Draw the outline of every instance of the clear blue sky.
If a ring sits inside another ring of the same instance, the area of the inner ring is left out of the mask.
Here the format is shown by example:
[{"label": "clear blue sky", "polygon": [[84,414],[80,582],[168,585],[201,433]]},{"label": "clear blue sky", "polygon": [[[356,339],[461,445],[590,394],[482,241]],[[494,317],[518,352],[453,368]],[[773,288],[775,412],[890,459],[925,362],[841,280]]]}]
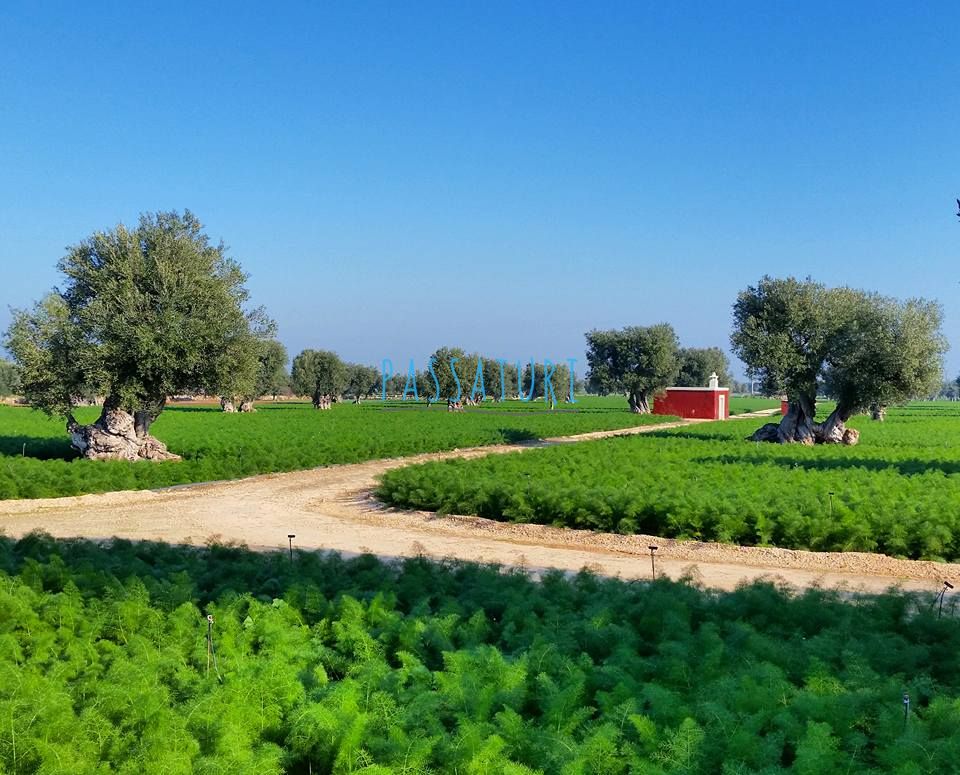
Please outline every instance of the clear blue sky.
[{"label": "clear blue sky", "polygon": [[291,3],[4,3],[0,13],[0,324],[58,282],[54,266],[69,244],[149,210],[191,208],[251,274],[250,289],[274,316],[291,354],[309,346],[334,349],[349,360],[422,359],[442,343],[510,357],[582,357],[586,329],[670,321],[686,345],[727,347],[735,293],[765,273],[811,275],[823,282],[939,299],[945,307],[949,373],[960,371],[960,228],[953,199],[960,194],[960,14],[955,3],[550,3],[339,4]]}]

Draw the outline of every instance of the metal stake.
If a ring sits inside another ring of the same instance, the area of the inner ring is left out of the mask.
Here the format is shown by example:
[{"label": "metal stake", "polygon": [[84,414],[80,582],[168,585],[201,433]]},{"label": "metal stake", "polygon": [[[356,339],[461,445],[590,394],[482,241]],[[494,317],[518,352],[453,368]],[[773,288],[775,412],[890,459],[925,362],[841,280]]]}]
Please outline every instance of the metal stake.
[{"label": "metal stake", "polygon": [[647,547],[650,551],[651,563],[651,570],[652,578],[654,581],[656,577],[655,568],[655,559],[654,554],[659,547],[655,545],[651,545]]},{"label": "metal stake", "polygon": [[294,534],[287,534],[289,546],[289,554],[290,562],[293,563],[292,540],[297,536]]},{"label": "metal stake", "polygon": [[909,694],[905,692],[903,696],[904,716],[904,727],[906,727],[908,719],[910,703],[910,699]]},{"label": "metal stake", "polygon": [[211,663],[212,647],[212,633],[213,619],[212,615],[207,615],[207,659],[206,674],[208,677]]},{"label": "metal stake", "polygon": [[208,625],[207,632],[207,677],[209,673],[212,656],[214,668],[219,681],[222,683],[223,680],[219,670],[218,662],[213,642],[212,635],[213,622],[214,620],[212,615],[206,615]]},{"label": "metal stake", "polygon": [[945,595],[948,589],[954,589],[953,585],[948,581],[945,580],[943,583],[944,585],[940,592],[938,596],[939,600],[938,619],[942,617],[942,611]]}]

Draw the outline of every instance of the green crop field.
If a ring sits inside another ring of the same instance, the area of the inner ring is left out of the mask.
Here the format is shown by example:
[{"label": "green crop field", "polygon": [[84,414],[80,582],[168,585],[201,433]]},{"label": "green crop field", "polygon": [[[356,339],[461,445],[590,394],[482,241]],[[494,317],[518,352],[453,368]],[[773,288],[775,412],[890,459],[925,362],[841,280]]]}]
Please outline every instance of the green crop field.
[{"label": "green crop field", "polygon": [[[836,592],[814,589],[797,596],[762,582],[723,594],[664,580],[649,584],[549,573],[539,582],[490,567],[413,559],[390,567],[367,555],[352,560],[322,553],[262,554],[216,545],[201,549],[119,541],[106,545],[31,535],[18,542],[0,539],[0,772],[146,775],[316,773],[470,773],[474,775],[548,773],[724,773],[918,773],[953,773],[960,758],[960,634],[949,605],[940,620],[927,601],[897,593],[848,601]],[[213,617],[212,652],[207,647],[207,613]],[[912,700],[905,714],[903,692]]]},{"label": "green crop field", "polygon": [[[422,404],[398,402],[336,405],[329,411],[316,411],[306,403],[261,404],[255,414],[226,414],[211,406],[173,406],[166,409],[150,430],[185,460],[165,463],[79,460],[71,449],[63,422],[23,407],[0,406],[0,498],[35,498],[117,490],[153,488],[184,483],[236,478],[260,473],[284,471],[464,447],[509,442],[661,422],[677,418],[630,415],[624,399],[586,397],[573,406],[561,405],[551,413],[542,402],[490,404],[458,414],[447,413],[443,405],[428,409]],[[100,410],[92,408],[77,411],[79,421],[92,422]]]},{"label": "green crop field", "polygon": [[542,523],[606,531],[817,550],[874,551],[911,558],[960,560],[960,404],[931,402],[892,410],[884,424],[860,416],[851,423],[863,431],[858,447],[755,444],[744,439],[762,420],[730,421],[470,461],[447,461],[397,469],[383,476],[378,495],[396,505],[450,513],[473,514],[500,520]]},{"label": "green crop field", "polygon": [[779,409],[782,402],[778,399],[773,399],[757,396],[731,396],[729,411],[731,415],[735,415],[764,410],[773,409]]}]

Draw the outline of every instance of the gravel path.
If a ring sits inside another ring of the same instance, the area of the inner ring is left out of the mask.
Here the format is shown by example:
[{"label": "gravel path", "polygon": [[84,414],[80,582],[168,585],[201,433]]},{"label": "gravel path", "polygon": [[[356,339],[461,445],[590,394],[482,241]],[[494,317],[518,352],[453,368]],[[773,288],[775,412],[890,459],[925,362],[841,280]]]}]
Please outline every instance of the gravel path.
[{"label": "gravel path", "polygon": [[[503,523],[475,517],[438,515],[387,508],[371,497],[377,476],[387,470],[418,462],[511,453],[547,445],[642,433],[690,424],[686,421],[549,439],[531,444],[490,446],[391,459],[153,491],[122,492],[53,499],[0,501],[0,529],[16,538],[38,528],[58,537],[123,538],[202,544],[215,540],[243,542],[256,549],[286,549],[288,532],[296,534],[296,547],[333,549],[347,553],[370,552],[383,557],[423,555],[500,563],[536,571],[552,567],[574,572],[586,566],[597,573],[631,579],[651,578],[650,545],[656,545],[656,572],[674,578],[689,573],[710,588],[731,589],[743,581],[774,576],[797,588],[819,585],[877,592],[896,584],[910,590],[937,592],[945,579],[960,580],[960,565],[902,560],[867,553],[822,553],[672,540],[652,536],[607,534],[537,525]],[[776,410],[732,418],[767,416]]]}]

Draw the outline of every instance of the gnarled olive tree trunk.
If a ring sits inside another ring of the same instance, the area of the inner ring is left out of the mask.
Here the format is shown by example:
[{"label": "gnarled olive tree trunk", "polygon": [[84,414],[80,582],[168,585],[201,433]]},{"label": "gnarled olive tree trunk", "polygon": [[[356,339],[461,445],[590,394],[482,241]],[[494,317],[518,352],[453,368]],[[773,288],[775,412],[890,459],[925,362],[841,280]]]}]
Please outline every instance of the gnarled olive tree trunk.
[{"label": "gnarled olive tree trunk", "polygon": [[645,414],[649,414],[651,410],[649,405],[647,393],[642,391],[635,391],[628,393],[628,401],[631,413]]},{"label": "gnarled olive tree trunk", "polygon": [[839,404],[823,423],[815,423],[815,402],[807,397],[800,397],[788,403],[788,410],[779,423],[767,423],[750,436],[748,440],[781,443],[796,443],[811,445],[819,443],[853,445],[859,442],[859,433],[856,429],[846,428],[845,423],[854,414],[853,410]]},{"label": "gnarled olive tree trunk", "polygon": [[242,412],[256,412],[252,399],[246,398],[241,399],[221,397],[221,410],[227,413]]},{"label": "gnarled olive tree trunk", "polygon": [[319,392],[315,392],[312,398],[312,403],[315,409],[320,410],[328,410],[332,408],[333,399],[329,394],[320,394]]},{"label": "gnarled olive tree trunk", "polygon": [[68,417],[67,430],[71,437],[72,446],[88,459],[137,461],[142,460],[162,461],[167,460],[181,460],[180,456],[168,451],[165,444],[149,434],[149,428],[163,406],[163,402],[151,410],[140,410],[132,414],[120,408],[116,400],[108,398],[105,402],[100,416],[93,424],[80,425],[72,415]]},{"label": "gnarled olive tree trunk", "polygon": [[769,423],[761,427],[751,436],[751,440],[781,443],[797,443],[811,445],[816,442],[814,431],[815,403],[805,396],[789,402],[788,410],[779,423]]}]

